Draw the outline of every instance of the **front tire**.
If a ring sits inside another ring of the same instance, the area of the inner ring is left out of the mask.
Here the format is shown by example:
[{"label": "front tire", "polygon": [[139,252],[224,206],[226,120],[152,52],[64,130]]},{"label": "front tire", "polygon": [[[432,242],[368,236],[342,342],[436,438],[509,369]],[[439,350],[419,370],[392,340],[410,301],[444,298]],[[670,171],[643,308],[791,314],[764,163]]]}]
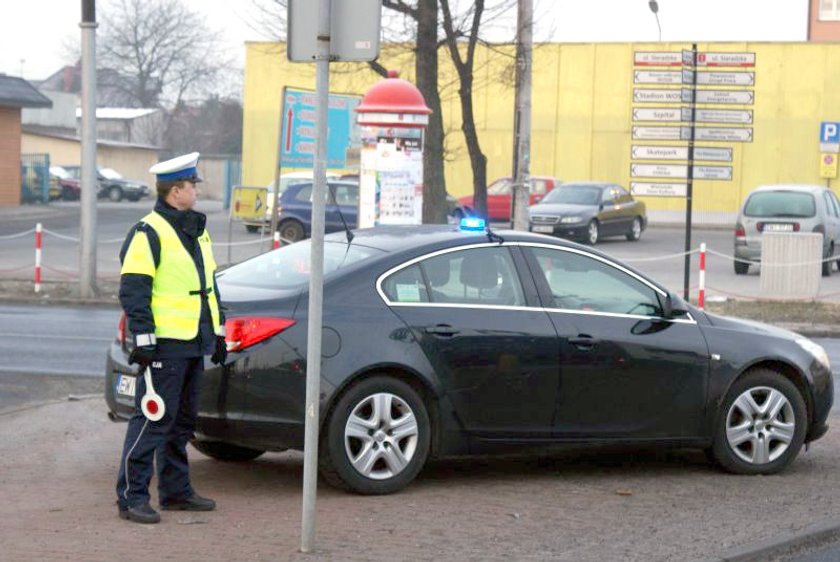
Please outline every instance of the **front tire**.
[{"label": "front tire", "polygon": [[287,243],[293,243],[303,239],[305,236],[303,225],[299,222],[295,220],[286,220],[279,225],[278,230],[281,239]]},{"label": "front tire", "polygon": [[829,248],[827,256],[825,257],[825,261],[822,262],[822,277],[830,277],[832,273],[832,269],[833,259],[827,259],[833,257],[834,251],[834,247],[832,242]]},{"label": "front tire", "polygon": [[114,186],[109,189],[108,194],[108,199],[113,202],[117,202],[121,201],[123,197],[123,193],[121,188]]},{"label": "front tire", "polygon": [[257,233],[260,227],[256,225],[245,225],[246,230],[250,233]]},{"label": "front tire", "polygon": [[640,217],[634,217],[630,230],[626,235],[626,239],[629,241],[637,241],[640,239],[642,232],[642,223]]},{"label": "front tire", "polygon": [[784,469],[795,459],[804,441],[807,429],[807,409],[802,395],[792,382],[777,372],[767,369],[758,369],[744,375],[732,385],[718,414],[713,447],[714,459],[727,471],[738,474],[774,474]]},{"label": "front tire", "polygon": [[350,387],[337,403],[327,422],[319,461],[322,477],[332,485],[366,495],[393,493],[407,486],[416,476],[425,464],[430,448],[431,427],[426,406],[416,391],[405,382],[386,376],[376,376],[362,381]]},{"label": "front tire", "polygon": [[595,246],[599,239],[599,225],[597,220],[593,219],[588,223],[585,241],[588,245]]},{"label": "front tire", "polygon": [[192,440],[191,445],[205,455],[217,460],[237,462],[241,462],[253,460],[262,455],[266,451],[248,448],[218,441],[208,441]]}]

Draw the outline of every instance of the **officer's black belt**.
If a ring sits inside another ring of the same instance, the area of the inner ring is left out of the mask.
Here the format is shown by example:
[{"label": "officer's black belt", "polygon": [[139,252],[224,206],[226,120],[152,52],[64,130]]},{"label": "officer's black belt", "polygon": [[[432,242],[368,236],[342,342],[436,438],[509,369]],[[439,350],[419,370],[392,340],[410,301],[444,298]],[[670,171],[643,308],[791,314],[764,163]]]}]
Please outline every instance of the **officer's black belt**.
[{"label": "officer's black belt", "polygon": [[212,288],[206,288],[208,289],[203,289],[189,292],[190,295],[201,295],[205,300],[208,296],[208,295],[212,294],[213,290]]}]

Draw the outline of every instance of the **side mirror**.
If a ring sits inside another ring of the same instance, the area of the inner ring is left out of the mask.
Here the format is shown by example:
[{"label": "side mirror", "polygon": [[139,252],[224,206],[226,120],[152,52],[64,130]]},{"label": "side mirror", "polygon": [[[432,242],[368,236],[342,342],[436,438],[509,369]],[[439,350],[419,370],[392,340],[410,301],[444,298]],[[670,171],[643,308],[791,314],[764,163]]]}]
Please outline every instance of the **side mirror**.
[{"label": "side mirror", "polygon": [[681,299],[669,291],[663,299],[662,297],[663,318],[669,319],[681,317],[685,316],[688,312],[688,308]]},{"label": "side mirror", "polygon": [[673,303],[670,291],[668,292],[663,300],[663,318],[671,318],[673,311]]}]

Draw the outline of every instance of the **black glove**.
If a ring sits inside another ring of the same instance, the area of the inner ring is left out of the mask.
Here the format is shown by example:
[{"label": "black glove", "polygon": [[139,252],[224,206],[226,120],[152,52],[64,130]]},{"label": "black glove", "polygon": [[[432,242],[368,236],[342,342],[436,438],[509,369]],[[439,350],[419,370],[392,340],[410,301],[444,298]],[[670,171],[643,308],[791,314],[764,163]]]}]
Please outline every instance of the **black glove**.
[{"label": "black glove", "polygon": [[226,341],[224,336],[216,336],[215,350],[211,357],[211,361],[215,364],[221,365],[225,362],[227,355],[227,348]]},{"label": "black glove", "polygon": [[136,346],[129,355],[129,364],[137,363],[143,370],[150,365],[155,358],[157,348],[156,345],[145,345],[143,346]]}]

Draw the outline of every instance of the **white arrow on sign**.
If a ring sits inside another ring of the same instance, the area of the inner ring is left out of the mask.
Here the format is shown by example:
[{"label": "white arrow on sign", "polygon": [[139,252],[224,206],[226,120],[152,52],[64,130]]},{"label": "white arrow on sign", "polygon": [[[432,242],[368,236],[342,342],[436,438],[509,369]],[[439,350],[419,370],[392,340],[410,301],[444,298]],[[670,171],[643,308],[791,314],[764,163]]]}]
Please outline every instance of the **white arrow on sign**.
[{"label": "white arrow on sign", "polygon": [[718,161],[731,162],[733,157],[733,148],[701,147],[695,146],[694,151],[694,160],[707,161]]},{"label": "white arrow on sign", "polygon": [[753,128],[705,127],[695,127],[695,140],[706,141],[720,141],[743,142],[752,142],[753,138]]},{"label": "white arrow on sign", "polygon": [[727,72],[699,71],[697,77],[697,84],[704,85],[728,85],[753,86],[755,83],[755,72]]},{"label": "white arrow on sign", "polygon": [[679,103],[683,101],[680,89],[641,89],[637,88],[634,89],[633,100],[635,102],[652,103],[661,103],[665,102],[670,103]]},{"label": "white arrow on sign", "polygon": [[749,124],[753,122],[753,112],[749,110],[710,109],[697,109],[695,119],[697,122],[712,123],[738,123]]},{"label": "white arrow on sign", "polygon": [[631,194],[641,196],[676,197],[686,197],[687,191],[687,185],[683,183],[662,183],[640,182],[630,182]]},{"label": "white arrow on sign", "polygon": [[643,70],[634,72],[634,83],[641,84],[682,84],[682,71],[653,71]]},{"label": "white arrow on sign", "polygon": [[634,126],[632,129],[632,138],[640,140],[687,140],[690,135],[690,127],[672,127],[664,126],[660,127],[652,126]]},{"label": "white arrow on sign", "polygon": [[698,103],[719,104],[745,104],[752,105],[754,101],[754,92],[747,90],[743,91],[739,90],[698,90],[696,94]]},{"label": "white arrow on sign", "polygon": [[646,164],[631,164],[631,177],[652,177],[675,178],[688,178],[687,165]]},{"label": "white arrow on sign", "polygon": [[653,145],[632,145],[631,150],[631,158],[635,159],[662,160],[687,160],[688,156],[688,147],[682,146],[669,146],[663,145],[659,146]]},{"label": "white arrow on sign", "polygon": [[681,108],[667,108],[660,107],[656,108],[633,108],[633,121],[654,121],[675,122],[679,122],[683,120]]},{"label": "white arrow on sign", "polygon": [[731,181],[732,179],[732,166],[714,166],[694,165],[693,176],[696,179]]}]

